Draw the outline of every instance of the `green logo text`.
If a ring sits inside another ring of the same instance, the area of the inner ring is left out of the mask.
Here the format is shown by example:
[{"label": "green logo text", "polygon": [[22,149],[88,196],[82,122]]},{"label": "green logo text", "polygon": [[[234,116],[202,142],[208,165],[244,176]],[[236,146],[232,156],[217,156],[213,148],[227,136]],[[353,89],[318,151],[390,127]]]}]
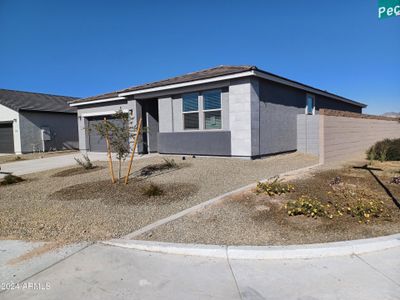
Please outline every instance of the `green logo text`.
[{"label": "green logo text", "polygon": [[379,19],[387,18],[389,17],[396,16],[400,16],[400,0],[378,0],[378,15]]}]

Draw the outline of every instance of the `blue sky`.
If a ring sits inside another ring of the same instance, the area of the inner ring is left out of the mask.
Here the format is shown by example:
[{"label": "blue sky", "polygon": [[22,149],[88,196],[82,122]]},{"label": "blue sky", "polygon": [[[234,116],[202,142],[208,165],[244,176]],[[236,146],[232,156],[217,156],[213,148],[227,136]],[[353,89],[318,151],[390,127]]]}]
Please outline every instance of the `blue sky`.
[{"label": "blue sky", "polygon": [[0,0],[0,87],[5,88],[85,97],[223,64],[255,65],[262,69],[368,104],[367,113],[380,113],[400,110],[400,16],[378,21],[377,1],[372,0],[332,1],[254,1],[250,0],[154,1],[82,1]]}]

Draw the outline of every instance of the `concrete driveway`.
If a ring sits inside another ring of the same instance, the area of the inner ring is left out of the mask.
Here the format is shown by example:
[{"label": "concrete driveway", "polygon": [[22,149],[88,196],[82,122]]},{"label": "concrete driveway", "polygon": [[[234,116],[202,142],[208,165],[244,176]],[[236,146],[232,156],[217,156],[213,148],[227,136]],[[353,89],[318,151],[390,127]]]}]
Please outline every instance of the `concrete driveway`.
[{"label": "concrete driveway", "polygon": [[[21,175],[38,172],[59,168],[76,165],[75,157],[79,159],[82,155],[78,151],[78,153],[69,154],[43,158],[39,159],[26,160],[1,164],[0,178],[4,177],[4,173],[11,173],[15,175]],[[106,161],[107,159],[106,153],[88,153],[89,157],[92,161]],[[134,159],[136,159],[155,156],[152,153],[151,155],[138,156]]]},{"label": "concrete driveway", "polygon": [[[82,249],[68,257],[26,279],[26,289],[4,291],[0,296],[4,299],[174,299],[352,299],[400,299],[400,248],[392,249],[359,256],[349,256],[302,260],[282,260],[258,261],[214,259],[189,256],[182,256],[150,253],[97,244]],[[39,282],[44,290],[36,290],[32,287]]]}]

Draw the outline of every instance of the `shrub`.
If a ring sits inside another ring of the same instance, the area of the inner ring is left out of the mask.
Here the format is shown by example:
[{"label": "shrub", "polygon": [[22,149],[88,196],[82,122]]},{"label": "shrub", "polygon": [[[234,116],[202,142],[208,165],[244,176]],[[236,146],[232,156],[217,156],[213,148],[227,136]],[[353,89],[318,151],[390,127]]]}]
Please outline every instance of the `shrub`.
[{"label": "shrub", "polygon": [[88,170],[94,168],[94,167],[88,155],[87,154],[83,154],[83,159],[75,158],[74,158],[78,165],[79,165],[85,169],[86,170]]},{"label": "shrub", "polygon": [[160,196],[160,195],[164,194],[164,192],[161,187],[153,183],[149,183],[151,184],[147,186],[143,189],[143,195],[145,195],[149,197],[156,196]]},{"label": "shrub", "polygon": [[140,175],[143,176],[148,176],[158,171],[163,171],[168,169],[177,168],[178,166],[174,159],[168,159],[164,158],[164,162],[159,164],[153,164],[143,167],[140,171]]},{"label": "shrub", "polygon": [[390,182],[392,184],[400,184],[400,176],[398,177],[393,177]]},{"label": "shrub", "polygon": [[329,204],[325,205],[320,201],[316,199],[306,196],[302,196],[298,199],[293,201],[289,201],[285,206],[286,209],[289,216],[303,215],[314,218],[321,217],[328,217],[332,219],[333,215],[329,213]]},{"label": "shrub", "polygon": [[18,183],[24,181],[24,179],[18,176],[13,175],[11,174],[7,174],[0,183],[0,185],[8,185]]},{"label": "shrub", "polygon": [[385,140],[378,142],[367,150],[367,158],[370,160],[378,160],[382,162],[385,161],[400,161],[400,139],[385,139]]},{"label": "shrub", "polygon": [[358,219],[359,223],[363,222],[368,223],[370,222],[371,218],[378,218],[382,216],[390,217],[386,212],[385,214],[385,209],[382,201],[375,200],[365,201],[359,200],[354,203],[347,205],[346,210],[349,215]]},{"label": "shrub", "polygon": [[176,168],[177,166],[177,164],[174,159],[171,159],[163,158],[165,167],[169,169],[170,168]]},{"label": "shrub", "polygon": [[256,188],[256,193],[259,194],[266,194],[270,196],[279,195],[289,193],[294,191],[295,190],[293,185],[289,184],[285,184],[280,181],[279,178],[276,178],[272,181],[267,182],[261,183],[263,182],[258,182]]}]

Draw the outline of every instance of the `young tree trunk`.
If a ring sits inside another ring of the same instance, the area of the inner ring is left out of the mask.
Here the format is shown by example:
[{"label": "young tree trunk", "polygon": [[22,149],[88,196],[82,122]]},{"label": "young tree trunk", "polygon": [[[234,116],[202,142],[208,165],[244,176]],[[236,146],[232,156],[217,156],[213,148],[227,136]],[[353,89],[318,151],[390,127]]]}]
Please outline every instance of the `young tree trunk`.
[{"label": "young tree trunk", "polygon": [[120,183],[121,175],[121,165],[122,163],[120,158],[119,160],[119,164],[118,179],[118,183]]}]

